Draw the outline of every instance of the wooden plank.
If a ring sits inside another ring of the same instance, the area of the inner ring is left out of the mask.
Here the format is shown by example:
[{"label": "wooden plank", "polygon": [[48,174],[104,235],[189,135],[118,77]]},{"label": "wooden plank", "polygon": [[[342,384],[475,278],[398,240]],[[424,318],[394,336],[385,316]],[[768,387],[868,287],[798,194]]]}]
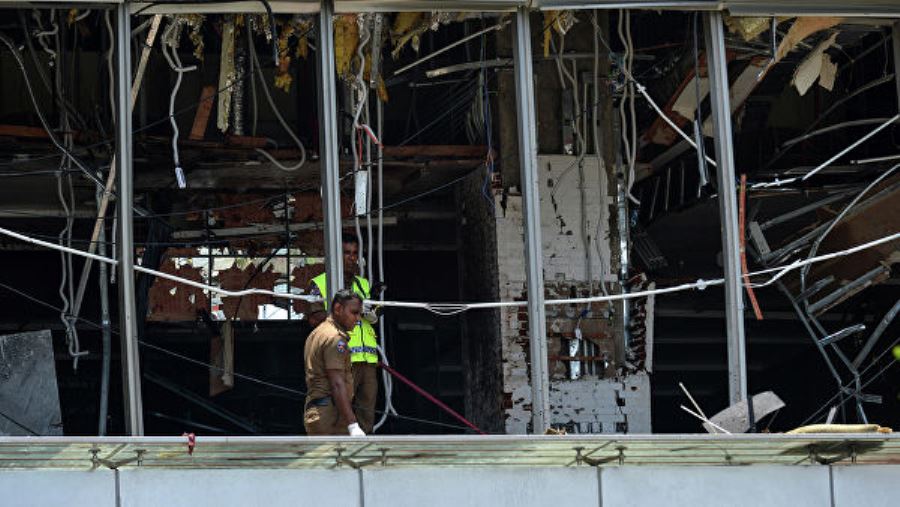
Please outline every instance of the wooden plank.
[{"label": "wooden plank", "polygon": [[266,138],[262,137],[241,136],[233,135],[228,135],[226,138],[226,145],[231,146],[251,148],[265,148],[268,142]]},{"label": "wooden plank", "polygon": [[196,112],[191,132],[188,139],[197,141],[204,139],[214,101],[213,100],[216,94],[216,87],[211,85],[203,87],[200,98],[200,102]]},{"label": "wooden plank", "polygon": [[[695,75],[693,66],[679,85],[675,92],[669,99],[663,110],[675,124],[682,128],[689,120],[673,110],[675,104],[681,95],[686,92],[695,93],[694,89],[687,90],[688,86],[693,82]],[[670,146],[680,136],[661,118],[656,117],[644,137],[655,144]],[[701,79],[706,78],[706,56],[705,52],[700,52],[698,64]]]},{"label": "wooden plank", "polygon": [[15,125],[0,125],[0,136],[23,138],[40,138],[44,139],[49,137],[47,133],[43,128]]}]

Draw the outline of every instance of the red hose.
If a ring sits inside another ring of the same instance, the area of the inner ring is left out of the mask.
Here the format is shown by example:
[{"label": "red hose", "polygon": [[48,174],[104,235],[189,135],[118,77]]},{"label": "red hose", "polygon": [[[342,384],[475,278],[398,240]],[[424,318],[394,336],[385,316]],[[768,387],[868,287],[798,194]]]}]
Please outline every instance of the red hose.
[{"label": "red hose", "polygon": [[745,245],[746,195],[746,174],[741,174],[740,184],[739,223],[740,255],[742,274],[745,287],[757,320],[763,320],[763,316],[749,279]]},{"label": "red hose", "polygon": [[421,388],[386,364],[380,362],[380,367],[424,397],[436,405],[473,430],[482,435],[487,434],[461,415],[439,400]]}]

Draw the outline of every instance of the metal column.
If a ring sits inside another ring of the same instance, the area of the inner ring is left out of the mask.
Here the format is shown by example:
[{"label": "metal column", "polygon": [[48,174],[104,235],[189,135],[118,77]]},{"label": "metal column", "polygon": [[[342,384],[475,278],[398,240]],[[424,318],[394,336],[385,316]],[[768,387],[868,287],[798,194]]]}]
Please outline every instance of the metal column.
[{"label": "metal column", "polygon": [[895,76],[898,102],[898,110],[900,110],[900,20],[893,25],[892,35],[893,49]]},{"label": "metal column", "polygon": [[321,193],[324,219],[325,251],[328,292],[325,296],[329,301],[342,286],[343,276],[342,247],[341,238],[342,232],[338,146],[337,106],[336,83],[334,61],[334,44],[333,27],[334,7],[333,0],[323,0],[321,4],[318,29],[317,63],[318,71],[318,110],[320,133]]},{"label": "metal column", "polygon": [[117,39],[116,43],[117,63],[117,156],[119,176],[118,195],[119,217],[119,285],[120,299],[119,303],[122,371],[126,429],[130,435],[140,436],[144,434],[142,409],[141,382],[136,316],[133,236],[133,173],[130,94],[131,88],[131,32],[129,8],[128,3],[117,6]]},{"label": "metal column", "polygon": [[539,192],[537,164],[536,119],[534,96],[530,22],[528,8],[519,7],[516,14],[514,41],[514,51],[519,151],[523,203],[530,344],[532,403],[532,429],[534,434],[542,434],[549,426],[549,385],[544,290]]},{"label": "metal column", "polygon": [[732,404],[747,399],[746,351],[743,316],[742,282],[740,268],[738,214],[734,159],[732,145],[731,108],[723,28],[723,18],[720,12],[704,13],[712,114],[715,131],[715,148],[717,164],[718,199],[719,203],[725,277],[725,291],[729,385],[729,399]]}]

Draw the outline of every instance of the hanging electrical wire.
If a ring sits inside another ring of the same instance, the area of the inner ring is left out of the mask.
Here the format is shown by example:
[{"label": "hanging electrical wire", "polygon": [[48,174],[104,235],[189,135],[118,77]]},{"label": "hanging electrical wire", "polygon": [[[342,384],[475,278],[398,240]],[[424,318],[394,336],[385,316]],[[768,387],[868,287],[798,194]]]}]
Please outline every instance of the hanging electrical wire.
[{"label": "hanging electrical wire", "polygon": [[[300,150],[300,159],[292,165],[286,165],[276,159],[266,151],[260,148],[256,148],[256,152],[260,154],[281,170],[289,172],[295,171],[302,167],[306,162],[307,156],[306,150],[304,145],[288,124],[275,104],[270,91],[257,56],[252,36],[248,36],[248,40],[250,48],[250,55],[256,75],[260,82],[263,93],[272,111],[279,123],[285,130]],[[277,48],[277,43],[272,44]],[[233,82],[230,86],[234,86]]]},{"label": "hanging electrical wire", "polygon": [[[602,194],[605,190],[604,180],[606,172],[606,164],[603,156],[600,131],[600,116],[599,111],[600,101],[600,64],[599,35],[595,29],[592,36],[593,54],[593,66],[592,71],[593,99],[591,121],[591,127],[598,172],[598,191]],[[604,239],[603,230],[604,222],[604,211],[605,207],[601,207],[597,221],[597,227],[594,242],[598,256],[599,270],[597,279],[601,292],[604,296],[610,295],[606,286],[606,277],[609,273],[606,267],[611,264],[604,254],[601,244]],[[594,27],[598,27],[598,12],[595,8],[592,13],[592,23]]]},{"label": "hanging electrical wire", "polygon": [[[61,274],[58,292],[63,304],[59,315],[64,328],[68,353],[73,360],[73,369],[77,371],[79,358],[88,352],[81,350],[73,309],[76,305],[75,300],[74,285],[75,271],[73,267],[73,253],[60,251]],[[59,163],[60,171],[57,175],[57,196],[65,216],[65,224],[58,236],[58,244],[71,249],[74,220],[75,194],[70,171],[72,161],[68,158],[62,158]],[[59,128],[63,133],[62,144],[65,149],[70,150],[74,144],[69,112],[64,108],[59,109]],[[59,96],[65,96],[63,88],[63,61],[61,57],[54,66],[56,89]],[[54,53],[60,56],[63,52],[58,30],[53,33]]]},{"label": "hanging electrical wire", "polygon": [[[900,231],[862,244],[839,251],[793,262],[789,264],[747,273],[752,277],[776,273],[764,282],[752,284],[754,288],[766,287],[776,282],[789,273],[807,265],[847,256],[900,239]],[[724,284],[725,280],[721,279],[701,280],[674,286],[607,296],[582,297],[544,300],[544,305],[567,305],[624,300],[691,290],[704,290],[709,287]],[[439,303],[366,300],[370,304],[376,304],[383,307],[402,307],[426,310],[439,315],[454,315],[470,310],[526,306],[528,301],[497,301],[474,303]],[[240,297],[245,295],[256,294],[286,299],[321,302],[321,297],[307,295],[277,292],[265,289],[228,290],[152,269],[136,264],[134,270],[229,297]],[[1,227],[0,234],[32,244],[85,257],[115,265],[118,261],[99,255],[41,240]]]},{"label": "hanging electrical wire", "polygon": [[625,176],[625,189],[627,198],[637,205],[641,203],[631,195],[631,188],[634,182],[634,173],[636,162],[638,138],[637,133],[637,121],[635,105],[635,91],[636,81],[633,77],[633,44],[631,34],[630,10],[620,8],[618,19],[618,34],[624,48],[623,53],[619,62],[619,66],[626,78],[619,104],[620,128],[620,135],[624,149],[626,167]]},{"label": "hanging electrical wire", "polygon": [[179,129],[174,114],[176,96],[181,85],[183,74],[197,69],[197,65],[183,66],[178,53],[182,24],[173,19],[169,24],[162,36],[161,51],[172,71],[176,72],[176,79],[170,94],[169,105],[169,118],[173,133],[171,142],[173,153],[174,169],[178,186],[183,189],[187,186],[183,170],[180,163],[178,144]]},{"label": "hanging electrical wire", "polygon": [[54,145],[90,179],[96,183],[103,184],[99,176],[89,169],[86,164],[77,157],[66,147],[61,143],[50,126],[40,107],[35,95],[31,82],[25,67],[23,58],[18,48],[12,40],[4,33],[0,31],[0,40],[10,51],[23,77],[27,92],[39,121],[47,133],[49,138]]}]

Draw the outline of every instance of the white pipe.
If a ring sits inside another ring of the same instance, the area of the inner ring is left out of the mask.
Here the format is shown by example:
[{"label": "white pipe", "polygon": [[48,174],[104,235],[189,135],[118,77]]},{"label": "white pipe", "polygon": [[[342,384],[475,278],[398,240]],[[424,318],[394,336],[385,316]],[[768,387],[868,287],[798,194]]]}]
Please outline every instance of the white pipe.
[{"label": "white pipe", "polygon": [[397,76],[416,66],[437,56],[451,49],[491,31],[498,31],[507,25],[510,21],[504,21],[497,24],[470,35],[454,42],[449,45],[442,48],[401,68],[394,72],[394,76]]},{"label": "white pipe", "polygon": [[873,163],[877,163],[896,160],[900,158],[900,154],[895,154],[897,155],[893,155],[878,157],[864,159],[854,160],[850,161],[852,165],[861,165]]},{"label": "white pipe", "polygon": [[680,405],[680,408],[686,412],[704,422],[709,424],[716,429],[721,431],[726,434],[730,435],[732,433],[726,430],[720,426],[706,418],[706,417],[696,413],[689,409],[683,405]]},{"label": "white pipe", "polygon": [[829,165],[842,156],[866,141],[898,120],[900,120],[900,115],[899,113],[873,130],[832,157],[802,177],[803,182],[808,179]]}]

